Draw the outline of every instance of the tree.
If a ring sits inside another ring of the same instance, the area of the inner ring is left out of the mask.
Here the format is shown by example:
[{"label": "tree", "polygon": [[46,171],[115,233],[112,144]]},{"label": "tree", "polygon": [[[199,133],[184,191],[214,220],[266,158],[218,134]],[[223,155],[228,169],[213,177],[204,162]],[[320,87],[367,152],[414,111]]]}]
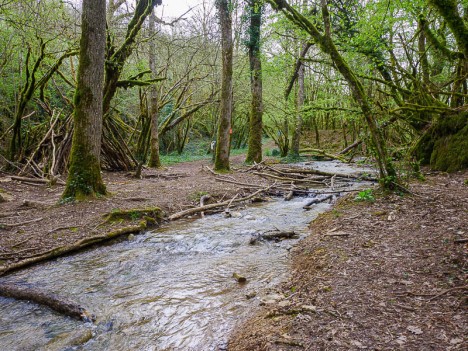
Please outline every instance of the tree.
[{"label": "tree", "polygon": [[380,178],[388,181],[387,183],[390,187],[393,179],[394,182],[396,176],[396,172],[390,159],[389,159],[384,139],[379,130],[369,102],[369,100],[362,83],[338,50],[333,41],[331,35],[331,29],[330,16],[326,0],[321,0],[322,15],[323,19],[324,33],[320,32],[315,24],[291,6],[290,6],[286,0],[267,0],[275,9],[280,10],[294,23],[299,27],[306,31],[317,44],[324,53],[328,54],[338,70],[347,82],[353,96],[355,100],[360,107],[368,126],[376,154],[376,158],[379,169]]},{"label": "tree", "polygon": [[262,118],[263,114],[262,85],[262,70],[260,52],[260,47],[262,15],[262,6],[260,0],[251,0],[247,2],[250,20],[248,50],[250,67],[251,89],[252,98],[251,103],[251,108],[249,122],[249,132],[248,147],[246,163],[261,162],[262,158]]},{"label": "tree", "polygon": [[[150,89],[150,123],[151,127],[150,148],[150,158],[148,164],[149,167],[156,168],[160,168],[161,164],[159,152],[159,143],[158,116],[159,112],[158,105],[158,90],[156,86],[152,85]],[[152,73],[152,78],[155,79],[157,74],[156,67],[156,48],[154,36],[156,32],[156,20],[154,12],[153,10],[149,18],[149,32],[150,36],[149,49],[149,67]]]},{"label": "tree", "polygon": [[74,130],[67,183],[62,198],[81,200],[85,198],[106,194],[106,189],[101,177],[100,166],[100,160],[103,108],[102,110],[103,95],[104,65],[106,38],[106,27],[105,23],[106,7],[106,0],[83,0],[82,15],[82,30],[80,44],[80,53],[76,92],[75,93]]},{"label": "tree", "polygon": [[221,95],[221,105],[218,128],[215,161],[215,169],[219,171],[224,171],[229,170],[230,138],[232,113],[232,95],[233,57],[232,23],[230,6],[232,5],[230,0],[216,0],[216,5],[218,13],[221,30],[222,54],[222,72]]},{"label": "tree", "polygon": [[297,85],[296,108],[296,117],[294,129],[291,143],[291,147],[289,151],[289,156],[292,158],[299,158],[300,140],[302,130],[303,120],[302,116],[304,104],[305,96],[304,86],[305,72],[305,66],[299,58],[299,68],[297,74]]}]

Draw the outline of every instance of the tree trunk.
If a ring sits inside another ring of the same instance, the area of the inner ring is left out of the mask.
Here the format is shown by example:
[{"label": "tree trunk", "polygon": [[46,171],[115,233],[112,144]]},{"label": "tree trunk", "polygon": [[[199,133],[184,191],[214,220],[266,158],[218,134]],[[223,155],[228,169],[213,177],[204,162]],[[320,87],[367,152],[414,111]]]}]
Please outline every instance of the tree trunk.
[{"label": "tree trunk", "polygon": [[232,108],[232,85],[233,63],[232,21],[230,7],[230,0],[216,0],[216,5],[218,12],[221,29],[222,51],[222,76],[221,99],[221,109],[219,119],[217,138],[215,162],[215,169],[219,171],[225,171],[229,170],[230,136],[231,130]]},{"label": "tree trunk", "polygon": [[303,63],[301,62],[298,72],[297,80],[298,88],[296,102],[296,117],[294,129],[292,138],[291,147],[289,154],[291,158],[299,158],[300,139],[302,128],[303,121],[302,114],[302,110],[304,103],[305,98],[304,85],[305,68]]},{"label": "tree trunk", "polygon": [[[160,168],[161,164],[159,150],[159,142],[158,113],[159,115],[158,106],[158,88],[154,85],[152,85],[150,91],[150,111],[151,127],[150,150],[150,158],[148,164],[149,167],[154,168]],[[149,47],[149,66],[152,73],[152,78],[156,78],[157,74],[156,67],[156,46],[153,38],[156,32],[155,23],[156,21],[154,11],[151,12],[149,19],[150,40]]]},{"label": "tree trunk", "polygon": [[102,93],[104,73],[104,62],[106,38],[105,33],[106,27],[105,23],[106,5],[105,0],[83,0],[82,27],[80,46],[80,54],[76,93],[75,92],[74,130],[70,160],[70,165],[66,188],[62,196],[64,198],[82,199],[90,196],[103,195],[107,192],[101,177],[100,166],[101,137],[102,129]]},{"label": "tree trunk", "polygon": [[252,95],[251,108],[249,123],[249,132],[248,149],[246,163],[261,162],[262,158],[262,120],[263,112],[262,89],[262,71],[260,53],[260,35],[262,8],[259,0],[253,0],[249,2],[250,20],[250,38],[248,47],[249,51],[249,56],[251,75],[251,91]]}]

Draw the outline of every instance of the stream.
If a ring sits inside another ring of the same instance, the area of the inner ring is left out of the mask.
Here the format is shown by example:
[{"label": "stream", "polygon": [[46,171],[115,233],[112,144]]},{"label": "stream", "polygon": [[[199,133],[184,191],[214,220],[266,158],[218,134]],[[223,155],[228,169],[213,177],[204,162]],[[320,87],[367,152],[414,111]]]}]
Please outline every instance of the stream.
[{"label": "stream", "polygon": [[[235,210],[236,217],[226,218],[221,214],[209,216],[203,219],[181,220],[137,236],[133,239],[102,246],[70,256],[37,265],[2,278],[5,282],[28,283],[71,299],[83,306],[97,316],[95,324],[85,323],[64,317],[47,308],[31,303],[0,297],[0,350],[126,350],[225,350],[230,331],[274,291],[274,287],[286,278],[288,271],[289,251],[293,245],[307,235],[307,225],[319,214],[333,206],[327,203],[315,205],[308,212],[301,209],[307,198],[296,198],[288,202],[278,199],[262,204]],[[249,244],[252,235],[276,228],[300,233],[299,239]],[[314,162],[313,169],[342,173],[371,172],[373,170],[332,162]],[[240,284],[231,276],[237,272],[248,279],[247,284]],[[369,183],[358,183],[348,180],[350,186],[363,186]]]}]

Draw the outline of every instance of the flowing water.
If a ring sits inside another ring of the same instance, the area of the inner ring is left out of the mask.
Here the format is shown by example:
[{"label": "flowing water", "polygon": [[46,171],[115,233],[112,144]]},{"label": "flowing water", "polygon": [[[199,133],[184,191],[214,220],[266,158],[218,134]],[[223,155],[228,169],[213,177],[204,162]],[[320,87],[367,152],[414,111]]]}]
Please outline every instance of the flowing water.
[{"label": "flowing water", "polygon": [[[3,278],[6,281],[32,284],[46,291],[54,292],[73,300],[86,308],[97,316],[96,324],[87,324],[67,318],[36,304],[0,298],[0,350],[6,350],[192,350],[224,350],[230,332],[236,323],[244,319],[287,274],[289,249],[299,239],[277,242],[265,242],[249,245],[250,238],[260,232],[275,229],[294,230],[303,238],[306,234],[307,224],[320,213],[330,208],[330,204],[319,204],[309,211],[301,210],[307,199],[299,198],[288,202],[277,200],[239,210],[235,218],[225,218],[221,215],[208,216],[204,219],[179,221],[135,237],[135,239],[97,248],[30,268]],[[321,169],[343,173],[355,171],[349,166],[328,162],[320,163]],[[232,278],[234,271],[248,278],[248,283],[241,285]],[[92,333],[93,337],[84,343],[84,338]],[[247,295],[256,297],[248,299]]]}]

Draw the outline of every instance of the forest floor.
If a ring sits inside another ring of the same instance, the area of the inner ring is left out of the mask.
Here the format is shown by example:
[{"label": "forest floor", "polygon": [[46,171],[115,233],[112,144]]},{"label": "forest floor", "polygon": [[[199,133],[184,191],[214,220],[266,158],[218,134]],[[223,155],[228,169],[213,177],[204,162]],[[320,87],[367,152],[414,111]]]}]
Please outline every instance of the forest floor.
[{"label": "forest floor", "polygon": [[322,215],[310,225],[310,236],[298,244],[292,252],[293,260],[291,276],[277,291],[275,299],[264,301],[257,314],[248,321],[240,325],[231,338],[229,351],[281,350],[467,350],[468,340],[468,247],[466,241],[468,237],[468,172],[453,174],[429,173],[425,182],[415,182],[410,185],[412,196],[381,195],[373,202],[355,202],[352,195],[342,199],[333,210]]},{"label": "forest floor", "polygon": [[[276,299],[263,302],[256,314],[233,333],[229,350],[356,350],[360,349],[383,350],[465,350],[468,340],[467,258],[468,248],[462,241],[468,237],[468,172],[453,174],[434,173],[426,175],[426,181],[411,183],[411,196],[379,195],[374,202],[355,202],[352,195],[341,199],[333,210],[322,215],[310,225],[311,235],[292,250],[292,269],[290,279],[279,287]],[[0,204],[0,273],[47,256],[62,254],[77,244],[138,223],[141,218],[107,222],[104,215],[117,210],[150,209],[157,206],[168,215],[198,205],[201,195],[210,194],[215,201],[231,199],[235,194],[249,194],[242,186],[215,180],[215,175],[206,167],[212,164],[206,160],[178,164],[159,170],[144,170],[142,180],[127,173],[103,173],[109,196],[87,202],[58,204],[64,186],[51,186],[15,180],[8,174],[0,174],[0,192],[7,201]],[[237,182],[266,186],[269,182],[247,171],[242,156],[235,156],[231,160],[234,171],[228,175]]]}]

